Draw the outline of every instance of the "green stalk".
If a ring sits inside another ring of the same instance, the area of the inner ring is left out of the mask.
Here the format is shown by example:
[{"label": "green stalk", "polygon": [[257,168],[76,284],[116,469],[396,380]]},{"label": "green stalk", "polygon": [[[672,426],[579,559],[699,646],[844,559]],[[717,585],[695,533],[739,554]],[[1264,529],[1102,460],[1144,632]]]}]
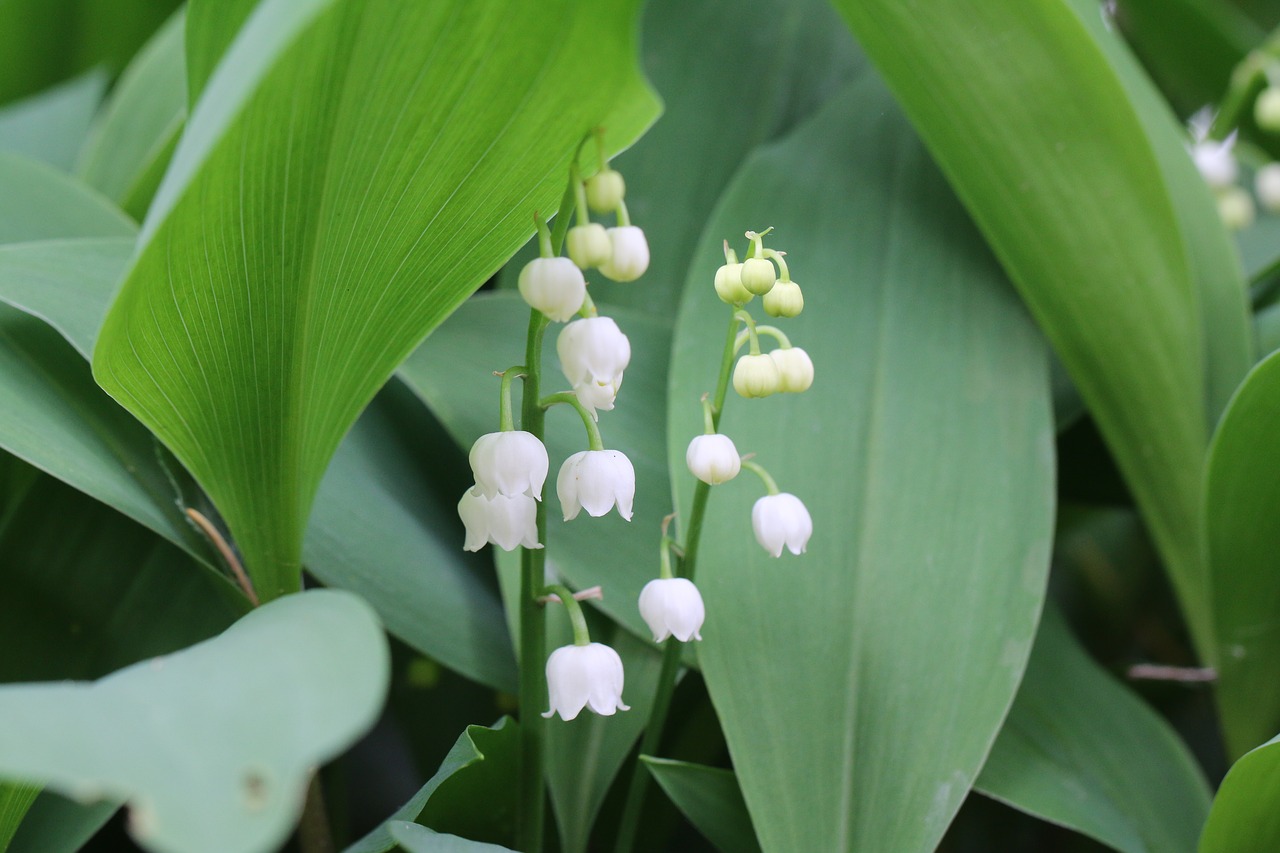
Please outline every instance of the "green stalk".
[{"label": "green stalk", "polygon": [[[663,662],[653,704],[638,755],[656,755],[671,702],[682,657],[682,643],[672,636],[664,643]],[[637,757],[633,768],[615,847],[615,853],[631,853],[651,775]],[[698,552],[705,513],[711,486],[698,480],[694,493],[682,557],[677,563],[677,576],[692,580],[696,569]],[[739,319],[738,312],[731,314],[716,390],[710,409],[712,429],[717,431],[724,405],[731,374]]]},{"label": "green stalk", "polygon": [[[525,853],[540,853],[543,843],[546,793],[544,771],[545,719],[540,715],[548,703],[544,669],[546,656],[545,641],[545,610],[537,601],[544,584],[545,549],[522,549],[521,555],[519,708],[520,726],[519,789],[517,817],[517,840],[519,849]],[[541,439],[544,435],[545,412],[539,405],[539,388],[543,334],[548,322],[544,315],[534,308],[531,312],[527,335],[521,427]],[[539,543],[546,544],[546,504],[538,501],[536,520]]]}]

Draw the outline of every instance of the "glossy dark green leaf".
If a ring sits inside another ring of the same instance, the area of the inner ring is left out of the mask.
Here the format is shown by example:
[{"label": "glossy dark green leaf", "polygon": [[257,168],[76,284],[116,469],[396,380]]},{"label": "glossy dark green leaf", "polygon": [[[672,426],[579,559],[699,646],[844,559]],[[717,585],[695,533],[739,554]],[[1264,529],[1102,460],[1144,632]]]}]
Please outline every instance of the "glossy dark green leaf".
[{"label": "glossy dark green leaf", "polygon": [[1176,732],[1152,709],[1089,659],[1054,608],[1046,610],[1025,676],[1010,714],[975,785],[978,791],[1038,817],[1074,829],[1124,853],[1148,853],[1152,851],[1192,851],[1208,813],[1210,793],[1202,772]]},{"label": "glossy dark green leaf", "polygon": [[687,502],[693,484],[684,462],[686,442],[703,430],[698,398],[713,389],[729,311],[711,289],[724,237],[741,244],[743,230],[773,225],[772,245],[787,252],[791,273],[805,290],[805,313],[778,325],[811,355],[818,376],[809,392],[754,401],[730,395],[720,427],[807,505],[815,527],[805,555],[774,560],[753,541],[750,509],[764,490],[748,472],[712,491],[696,577],[708,609],[698,654],[761,845],[766,850],[930,850],[937,844],[983,762],[1011,702],[1031,648],[1044,591],[1053,518],[1052,418],[1044,344],[975,230],[878,79],[863,79],[782,143],[758,151],[726,191],[696,253],[674,341],[669,408],[669,459],[678,501]]},{"label": "glossy dark green leaf", "polygon": [[[635,5],[491,3],[408,4],[265,0],[251,15],[205,86],[143,227],[138,258],[103,328],[94,358],[96,379],[170,446],[216,502],[264,599],[297,588],[304,528],[323,470],[360,410],[418,342],[529,238],[533,210],[551,210],[560,197],[573,149],[588,130],[604,122],[613,151],[629,143],[655,118],[657,104],[633,65]],[[527,50],[528,43],[555,44],[554,51]]]},{"label": "glossy dark green leaf", "polygon": [[90,124],[104,92],[106,81],[101,72],[92,72],[0,109],[0,150],[42,161],[62,171],[70,171],[74,164],[78,149],[89,132]]},{"label": "glossy dark green leaf", "polygon": [[401,821],[389,823],[390,833],[402,849],[411,853],[505,853],[513,853],[509,848],[472,840],[454,835],[441,833],[420,825]]},{"label": "glossy dark green leaf", "polygon": [[516,724],[506,717],[491,728],[479,726],[468,726],[447,755],[435,775],[402,807],[367,835],[346,849],[345,853],[384,853],[396,846],[396,839],[392,834],[392,824],[415,820],[439,788],[457,775],[485,760],[484,744],[492,742],[507,745],[516,738],[518,730]]},{"label": "glossy dark green leaf", "polygon": [[81,850],[119,808],[118,803],[108,802],[84,805],[45,791],[34,802],[17,832],[7,853],[74,853]]},{"label": "glossy dark green leaf", "polygon": [[303,556],[309,571],[326,584],[356,592],[375,607],[391,632],[447,667],[497,689],[515,692],[516,669],[500,601],[477,575],[477,561],[464,559],[457,526],[436,521],[455,518],[455,500],[444,501],[426,485],[431,473],[421,457],[431,450],[421,446],[423,436],[413,416],[422,405],[394,379],[361,417],[341,445],[323,481],[308,530]]},{"label": "glossy dark green leaf", "polygon": [[1280,604],[1280,578],[1277,574],[1280,534],[1275,521],[1280,511],[1280,450],[1275,439],[1280,425],[1280,355],[1272,354],[1257,366],[1242,385],[1215,434],[1208,465],[1208,483],[1205,506],[1210,564],[1213,572],[1215,617],[1219,650],[1217,698],[1230,755],[1237,757],[1280,731],[1280,626],[1275,617]]},{"label": "glossy dark green leaf", "polygon": [[868,54],[878,65],[1062,358],[1122,469],[1154,532],[1202,655],[1212,656],[1213,647],[1199,513],[1206,420],[1212,422],[1250,359],[1242,288],[1206,190],[1190,183],[1191,168],[1172,120],[1104,26],[1097,5],[1083,0],[951,0],[918,8],[886,0],[837,3]]},{"label": "glossy dark green leaf", "polygon": [[731,771],[673,760],[642,756],[645,765],[666,794],[695,826],[723,853],[749,853],[760,849],[752,828],[750,816],[735,777]]},{"label": "glossy dark green leaf", "polygon": [[140,663],[95,682],[0,686],[0,726],[11,736],[0,754],[0,776],[38,783],[83,799],[126,798],[129,802],[131,835],[147,849],[235,853],[273,849],[284,840],[301,811],[303,790],[314,767],[345,749],[372,725],[380,711],[389,678],[386,639],[373,611],[355,596],[335,591],[312,591],[273,602],[249,613],[219,636],[164,658]]},{"label": "glossy dark green leaf", "polygon": [[1198,848],[1201,853],[1264,853],[1280,848],[1280,736],[1248,752],[1234,763],[1215,796]]},{"label": "glossy dark green leaf", "polygon": [[159,176],[154,174],[165,166],[183,126],[187,106],[183,52],[184,16],[180,11],[154,35],[125,70],[79,154],[76,172],[80,178],[141,219]]}]

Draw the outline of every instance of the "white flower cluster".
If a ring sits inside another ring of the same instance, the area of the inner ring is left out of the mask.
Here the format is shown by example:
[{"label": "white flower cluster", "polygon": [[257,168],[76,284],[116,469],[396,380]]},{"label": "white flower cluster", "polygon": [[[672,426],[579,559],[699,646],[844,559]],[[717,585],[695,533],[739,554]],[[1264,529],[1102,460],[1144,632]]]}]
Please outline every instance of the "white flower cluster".
[{"label": "white flower cluster", "polygon": [[[1273,214],[1280,213],[1280,162],[1267,162],[1253,171],[1252,194],[1241,180],[1241,170],[1236,154],[1238,132],[1234,130],[1223,139],[1212,139],[1209,135],[1215,116],[1206,107],[1191,118],[1189,129],[1192,139],[1188,149],[1196,168],[1214,195],[1222,221],[1232,230],[1241,230],[1252,225],[1256,218],[1255,197],[1263,209]],[[1268,86],[1254,103],[1254,117],[1259,128],[1265,132],[1280,133],[1280,87]]]}]

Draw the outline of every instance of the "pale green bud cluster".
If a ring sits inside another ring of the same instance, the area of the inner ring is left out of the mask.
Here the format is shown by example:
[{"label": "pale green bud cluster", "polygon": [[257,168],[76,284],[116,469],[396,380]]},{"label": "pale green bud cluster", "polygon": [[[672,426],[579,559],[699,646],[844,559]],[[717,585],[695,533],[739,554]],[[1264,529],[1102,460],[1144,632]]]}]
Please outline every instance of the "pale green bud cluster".
[{"label": "pale green bud cluster", "polygon": [[[619,282],[632,282],[644,274],[650,262],[650,252],[644,232],[638,227],[631,224],[625,203],[625,181],[620,173],[606,165],[584,182],[574,177],[573,182],[577,211],[577,224],[568,230],[566,236],[567,254],[581,270],[596,269],[607,278]],[[616,213],[617,226],[606,229],[603,224],[589,221],[592,212],[599,214]],[[603,162],[603,143],[599,145]]]}]

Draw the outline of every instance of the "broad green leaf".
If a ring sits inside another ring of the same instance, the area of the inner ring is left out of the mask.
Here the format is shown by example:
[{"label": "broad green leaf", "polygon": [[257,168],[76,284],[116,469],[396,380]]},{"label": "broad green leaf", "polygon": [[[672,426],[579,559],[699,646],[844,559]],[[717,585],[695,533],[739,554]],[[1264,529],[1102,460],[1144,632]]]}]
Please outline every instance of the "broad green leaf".
[{"label": "broad green leaf", "polygon": [[155,187],[152,174],[165,166],[183,126],[187,105],[183,53],[184,15],[179,11],[154,35],[125,70],[79,154],[76,172],[80,178],[137,216],[142,217]]},{"label": "broad green leaf", "polygon": [[1280,304],[1268,306],[1257,313],[1254,318],[1254,324],[1256,344],[1256,357],[1260,360],[1280,348]]},{"label": "broad green leaf", "polygon": [[1023,681],[1009,716],[975,785],[978,791],[1033,815],[1083,833],[1123,853],[1193,850],[1207,815],[1211,792],[1195,760],[1173,729],[1145,703],[1089,659],[1054,608],[1047,609]]},{"label": "broad green leaf", "polygon": [[391,830],[392,825],[399,822],[412,821],[418,817],[438,789],[457,775],[485,760],[484,744],[489,743],[508,743],[517,737],[518,728],[510,718],[503,718],[494,727],[468,726],[444,759],[436,774],[402,807],[367,835],[346,849],[345,853],[384,853],[394,847],[396,842]]},{"label": "broad green leaf", "polygon": [[643,762],[666,794],[702,834],[724,853],[749,853],[760,849],[752,828],[750,816],[735,777],[731,771],[673,760],[642,756]]},{"label": "broad green leaf", "polygon": [[[554,406],[548,413],[545,439],[552,466],[544,492],[548,523],[547,543],[556,569],[576,590],[602,584],[605,597],[595,605],[639,636],[650,636],[635,605],[643,585],[656,576],[661,519],[671,511],[661,426],[664,422],[669,334],[665,324],[634,311],[611,308],[609,298],[617,289],[644,286],[642,282],[624,285],[599,285],[593,295],[601,314],[613,317],[631,342],[632,359],[613,411],[601,413],[599,427],[606,447],[623,451],[634,465],[637,482],[633,521],[625,522],[614,511],[599,519],[583,515],[566,524],[553,483],[560,464],[570,455],[587,447],[581,419],[567,406]],[[498,428],[499,381],[491,373],[522,362],[530,308],[515,294],[507,292],[476,297],[465,304],[404,362],[398,373],[435,413],[463,449],[468,449],[477,438]],[[544,395],[568,388],[555,356],[555,339],[562,326],[554,324],[546,330],[542,388]]]},{"label": "broad green leaf", "polygon": [[1280,736],[1248,752],[1234,763],[1215,796],[1198,848],[1201,853],[1266,853],[1280,847]]},{"label": "broad green leaf", "polygon": [[1242,385],[1216,432],[1209,457],[1205,506],[1209,559],[1213,574],[1215,618],[1219,648],[1217,698],[1230,756],[1239,756],[1273,736],[1280,728],[1280,628],[1275,616],[1280,604],[1280,533],[1275,522],[1280,509],[1280,452],[1275,439],[1280,423],[1280,355],[1272,354],[1257,366]]},{"label": "broad green leaf", "polygon": [[247,609],[247,603],[230,584],[192,565],[192,560],[170,544],[101,503],[52,478],[39,477],[17,506],[0,519],[0,583],[6,591],[0,602],[0,682],[96,678],[145,658],[170,653],[205,639],[226,628]]},{"label": "broad green leaf", "polygon": [[78,237],[132,237],[136,230],[134,224],[107,200],[82,184],[43,163],[0,151],[0,187],[4,187],[4,195],[0,202],[0,244]]},{"label": "broad green leaf", "polygon": [[468,727],[468,731],[482,759],[460,768],[442,781],[426,801],[415,821],[438,831],[494,843],[513,841],[515,834],[515,819],[519,786],[517,782],[520,744],[519,729],[513,723],[492,728]]},{"label": "broad green leaf", "polygon": [[0,783],[0,853],[7,850],[18,827],[39,793],[39,788],[35,786]]},{"label": "broad green leaf", "polygon": [[[1249,359],[1242,294],[1229,292],[1239,273],[1223,266],[1221,223],[1209,221],[1204,188],[1195,200],[1185,184],[1189,163],[1174,164],[1176,142],[1167,110],[1160,121],[1150,93],[1120,61],[1118,45],[1098,37],[1103,25],[1096,5],[1064,0],[951,0],[918,8],[886,0],[836,4],[893,89],[1063,360],[1124,473],[1161,550],[1202,656],[1212,655],[1209,601],[1201,552],[1199,509],[1206,427]],[[1196,227],[1206,228],[1207,241],[1192,237]]]},{"label": "broad green leaf", "polygon": [[440,525],[435,519],[456,517],[455,500],[444,501],[426,485],[431,475],[422,457],[432,450],[421,445],[424,437],[412,415],[422,406],[395,380],[363,414],[338,450],[319,491],[303,554],[308,570],[326,584],[356,592],[372,604],[391,632],[420,651],[461,674],[501,690],[514,692],[518,677],[500,602],[476,575],[477,561],[465,559],[456,525]]},{"label": "broad green leaf", "polygon": [[805,294],[805,312],[780,326],[812,357],[818,376],[808,393],[749,402],[730,394],[721,425],[742,453],[750,453],[810,509],[815,531],[805,555],[774,560],[755,543],[749,516],[763,489],[748,473],[712,491],[697,571],[708,614],[697,653],[763,850],[929,850],[937,844],[986,757],[1023,673],[1043,599],[1053,518],[1052,418],[1044,344],[970,223],[880,82],[867,77],[787,139],[750,159],[725,194],[694,258],[672,352],[668,457],[678,501],[693,490],[684,462],[685,443],[703,430],[698,398],[714,387],[728,312],[710,287],[723,240],[769,224]]},{"label": "broad green leaf", "polygon": [[109,820],[119,807],[117,803],[107,802],[83,805],[46,791],[42,792],[31,807],[13,839],[7,853],[75,853],[83,848],[92,836]]},{"label": "broad green leaf", "polygon": [[513,853],[509,848],[472,840],[454,835],[441,833],[417,824],[399,821],[389,823],[390,833],[402,849],[411,853],[504,853]]},{"label": "broad green leaf", "polygon": [[0,103],[34,93],[89,69],[104,66],[113,74],[123,67],[136,50],[179,4],[181,0],[4,0],[0,5]]},{"label": "broad green leaf", "polygon": [[0,149],[44,162],[62,171],[70,171],[74,164],[77,150],[89,132],[90,124],[104,92],[106,80],[100,72],[92,72],[0,109]]},{"label": "broad green leaf", "polygon": [[[267,600],[298,587],[303,530],[324,467],[357,414],[416,344],[529,238],[533,210],[551,210],[562,192],[569,157],[586,131],[604,122],[614,151],[633,140],[655,116],[656,103],[634,67],[634,3],[600,7],[577,0],[535,5],[519,2],[423,4],[265,1],[255,9],[205,86],[143,227],[139,255],[103,327],[94,359],[97,380],[170,446],[212,497],[229,526],[261,595]],[[527,50],[529,44],[555,45],[553,50]]]},{"label": "broad green leaf", "polygon": [[1253,225],[1237,234],[1236,239],[1246,277],[1252,283],[1256,283],[1280,273],[1280,216],[1269,216],[1263,215]]},{"label": "broad green leaf", "polygon": [[357,597],[336,591],[312,591],[276,601],[252,611],[220,636],[164,658],[143,662],[95,682],[0,686],[0,727],[11,736],[0,758],[0,776],[41,784],[84,799],[127,798],[132,836],[147,849],[224,852],[271,850],[285,839],[301,809],[304,786],[316,766],[343,750],[372,725],[379,713],[388,681],[387,643],[373,611]]},{"label": "broad green leaf", "polygon": [[121,272],[126,269],[135,244],[131,237],[89,238],[48,240],[0,245],[0,300],[42,319],[63,335],[86,359],[90,358],[96,337]]}]

